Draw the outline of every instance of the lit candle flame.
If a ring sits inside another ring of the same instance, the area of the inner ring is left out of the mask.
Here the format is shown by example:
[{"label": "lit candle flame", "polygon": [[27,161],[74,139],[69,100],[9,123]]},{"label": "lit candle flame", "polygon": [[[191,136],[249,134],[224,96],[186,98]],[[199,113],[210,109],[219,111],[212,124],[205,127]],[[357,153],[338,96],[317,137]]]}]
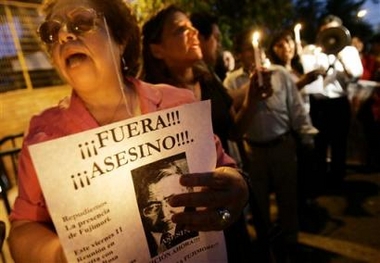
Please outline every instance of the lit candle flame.
[{"label": "lit candle flame", "polygon": [[256,32],[253,33],[252,40],[252,44],[254,48],[258,48],[259,44],[260,33],[256,31]]}]

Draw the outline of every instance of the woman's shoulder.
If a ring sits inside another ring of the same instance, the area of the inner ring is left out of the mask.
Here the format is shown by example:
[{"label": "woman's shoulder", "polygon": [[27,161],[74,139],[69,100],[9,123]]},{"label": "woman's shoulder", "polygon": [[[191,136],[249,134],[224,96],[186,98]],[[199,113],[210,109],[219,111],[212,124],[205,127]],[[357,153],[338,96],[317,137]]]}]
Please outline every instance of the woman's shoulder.
[{"label": "woman's shoulder", "polygon": [[291,74],[284,66],[277,64],[272,64],[269,68],[269,69],[272,73],[272,75],[276,75],[280,76],[284,78],[291,78]]},{"label": "woman's shoulder", "polygon": [[68,107],[70,99],[69,97],[65,97],[56,105],[45,109],[39,113],[32,116],[28,126],[25,138],[25,143],[32,144],[60,137],[62,132],[62,128],[59,128],[63,122],[64,114],[64,110]]}]

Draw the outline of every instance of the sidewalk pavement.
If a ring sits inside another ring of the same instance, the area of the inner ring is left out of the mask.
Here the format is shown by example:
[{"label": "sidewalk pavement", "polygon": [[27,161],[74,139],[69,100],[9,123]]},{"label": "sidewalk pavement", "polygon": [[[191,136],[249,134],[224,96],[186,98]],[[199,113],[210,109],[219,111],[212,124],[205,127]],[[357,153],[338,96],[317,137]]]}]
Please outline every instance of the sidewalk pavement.
[{"label": "sidewalk pavement", "polygon": [[[368,173],[356,168],[348,170],[347,175],[341,188],[330,191],[323,194],[316,198],[315,203],[306,210],[302,211],[301,231],[299,235],[299,253],[298,258],[300,263],[356,263],[363,262],[380,263],[380,173]],[[254,239],[254,230],[252,226],[247,227]],[[275,205],[271,209],[274,219],[276,212]]]}]

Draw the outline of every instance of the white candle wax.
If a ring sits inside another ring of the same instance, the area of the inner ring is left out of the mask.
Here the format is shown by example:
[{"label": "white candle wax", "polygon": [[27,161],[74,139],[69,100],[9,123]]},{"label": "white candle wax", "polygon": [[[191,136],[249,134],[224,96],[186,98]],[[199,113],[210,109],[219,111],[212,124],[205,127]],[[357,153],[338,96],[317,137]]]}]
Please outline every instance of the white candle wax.
[{"label": "white candle wax", "polygon": [[295,42],[297,49],[297,53],[300,54],[302,53],[302,48],[300,32],[302,26],[299,23],[295,25],[294,30]]},{"label": "white candle wax", "polygon": [[301,24],[296,24],[294,28],[294,30],[295,40],[296,44],[300,44],[301,43],[301,39],[300,34]]},{"label": "white candle wax", "polygon": [[257,32],[256,31],[253,35],[252,39],[252,43],[254,50],[255,62],[255,66],[257,70],[258,80],[259,85],[260,87],[263,86],[263,80],[262,75],[260,70],[259,70],[262,64],[261,61],[261,57],[259,47],[259,33]]}]

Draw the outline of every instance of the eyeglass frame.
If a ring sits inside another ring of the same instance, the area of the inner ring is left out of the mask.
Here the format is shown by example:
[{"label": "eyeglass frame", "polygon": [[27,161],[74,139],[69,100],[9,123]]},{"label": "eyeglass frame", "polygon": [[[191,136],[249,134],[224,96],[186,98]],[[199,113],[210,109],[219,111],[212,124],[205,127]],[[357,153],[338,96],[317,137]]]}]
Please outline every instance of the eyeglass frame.
[{"label": "eyeglass frame", "polygon": [[[147,217],[154,215],[157,215],[161,210],[162,212],[163,202],[168,203],[168,200],[174,195],[169,195],[171,196],[166,197],[162,200],[158,201],[153,201],[149,202],[149,204],[145,206],[142,210],[143,215]],[[157,211],[152,213],[147,213],[146,210],[153,205],[157,205]]]},{"label": "eyeglass frame", "polygon": [[[88,33],[97,29],[96,20],[97,19],[103,17],[104,19],[104,14],[101,12],[99,12],[92,8],[84,7],[78,7],[78,8],[71,10],[68,15],[66,13],[66,17],[68,17],[65,22],[60,21],[55,19],[50,20],[46,20],[40,24],[37,30],[37,34],[42,42],[47,45],[52,45],[58,42],[59,38],[58,34],[63,27],[66,27],[66,30],[71,33],[75,34],[77,36],[87,33]],[[70,15],[70,13],[75,13],[78,9],[82,9],[90,12],[93,16],[91,25],[90,29],[86,30],[80,30],[78,24],[74,22],[69,20],[70,19],[69,15]],[[52,38],[54,39],[48,42],[44,40],[48,39],[43,37],[42,38],[41,30],[42,26],[47,25],[49,25],[49,23],[57,23],[55,24],[60,26],[59,27],[57,31],[56,31],[52,34],[48,34],[48,38]],[[75,29],[76,26],[79,29]],[[56,37],[52,36],[56,35]]]}]

